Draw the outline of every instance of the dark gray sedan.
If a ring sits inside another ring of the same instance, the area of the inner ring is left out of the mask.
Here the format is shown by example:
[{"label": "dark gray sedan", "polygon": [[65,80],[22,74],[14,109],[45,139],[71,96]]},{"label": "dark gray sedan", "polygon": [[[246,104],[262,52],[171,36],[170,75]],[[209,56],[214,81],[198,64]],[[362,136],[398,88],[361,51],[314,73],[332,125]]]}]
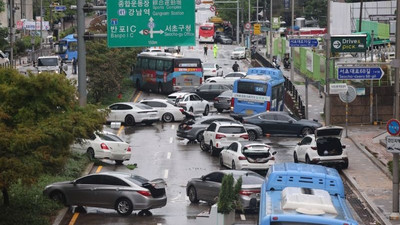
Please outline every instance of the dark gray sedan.
[{"label": "dark gray sedan", "polygon": [[235,180],[235,183],[242,176],[242,187],[240,191],[240,200],[242,204],[243,209],[253,209],[257,206],[250,204],[251,199],[256,199],[258,203],[260,194],[261,186],[265,179],[264,177],[254,172],[245,170],[221,170],[219,171],[215,171],[200,177],[191,179],[187,184],[186,189],[186,193],[192,203],[197,203],[201,200],[209,203],[214,204],[217,200],[224,175],[232,173]]},{"label": "dark gray sedan", "polygon": [[167,199],[165,188],[166,184],[163,179],[157,179],[150,181],[140,176],[131,174],[106,172],[104,173],[97,173],[84,176],[73,181],[58,182],[46,186],[43,192],[45,195],[68,206],[74,205],[79,206],[87,206],[105,208],[115,209],[120,215],[127,216],[131,214],[133,210],[142,210],[142,213],[150,214],[149,209],[160,208],[166,205]]},{"label": "dark gray sedan", "polygon": [[225,110],[230,110],[231,106],[232,94],[232,90],[228,90],[223,92],[218,96],[214,99],[214,108],[216,108],[219,113],[222,113],[224,109]]},{"label": "dark gray sedan", "polygon": [[314,133],[317,128],[322,127],[322,124],[316,121],[312,120],[300,119],[286,112],[264,112],[248,117],[244,117],[242,122],[245,124],[251,124],[256,125],[262,128],[263,134],[289,134],[294,135],[303,136]]},{"label": "dark gray sedan", "polygon": [[[190,141],[194,141],[196,140],[200,143],[203,138],[203,133],[210,124],[215,121],[237,122],[239,122],[230,117],[215,115],[217,116],[206,116],[183,122],[178,126],[177,132],[177,136],[181,138],[185,138]],[[252,141],[258,139],[262,137],[262,132],[261,128],[255,125],[249,124],[243,124],[249,136],[249,140]]]}]

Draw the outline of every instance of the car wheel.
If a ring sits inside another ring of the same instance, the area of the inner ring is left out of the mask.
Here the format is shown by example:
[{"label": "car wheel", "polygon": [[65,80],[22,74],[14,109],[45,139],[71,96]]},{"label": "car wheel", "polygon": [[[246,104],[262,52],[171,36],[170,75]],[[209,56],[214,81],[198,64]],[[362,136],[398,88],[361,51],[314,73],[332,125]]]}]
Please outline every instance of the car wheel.
[{"label": "car wheel", "polygon": [[223,167],[224,167],[223,159],[221,153],[219,158],[220,166]]},{"label": "car wheel", "polygon": [[224,110],[219,108],[216,110],[220,113],[224,112],[222,111]]},{"label": "car wheel", "polygon": [[304,127],[301,131],[301,136],[303,136],[303,137],[307,135],[314,133],[313,132],[312,128],[308,127]]},{"label": "car wheel", "polygon": [[294,152],[293,157],[294,162],[297,163],[298,163],[298,157],[296,152]]},{"label": "car wheel", "polygon": [[90,160],[94,160],[95,158],[95,154],[93,148],[89,148],[87,151],[87,155],[89,159]]},{"label": "car wheel", "polygon": [[193,113],[193,111],[194,111],[192,107],[190,107],[189,112]]},{"label": "car wheel", "polygon": [[200,142],[200,147],[202,151],[208,151],[209,149],[207,145],[205,144],[204,137]]},{"label": "car wheel", "polygon": [[210,141],[209,148],[209,152],[211,156],[214,156],[215,154],[215,149],[213,145],[213,143],[214,142]]},{"label": "car wheel", "polygon": [[57,190],[52,192],[51,193],[49,196],[50,198],[51,199],[55,201],[63,204],[64,205],[66,204],[65,195],[60,191]]},{"label": "car wheel", "polygon": [[131,115],[127,115],[125,118],[125,123],[127,126],[131,126],[135,125],[135,120],[133,116]]},{"label": "car wheel", "polygon": [[115,160],[117,166],[118,165],[122,165],[123,164],[123,160]]},{"label": "car wheel", "polygon": [[189,199],[191,203],[198,203],[199,201],[197,197],[197,192],[195,188],[196,187],[191,186],[189,189],[188,194]]},{"label": "car wheel", "polygon": [[249,130],[248,133],[249,141],[253,141],[257,139],[257,135],[255,131],[253,130]]},{"label": "car wheel", "polygon": [[136,81],[136,86],[137,90],[141,90],[140,80],[138,78]]},{"label": "car wheel", "polygon": [[232,159],[232,162],[231,169],[234,170],[236,169],[236,166],[234,161]]},{"label": "car wheel", "polygon": [[342,165],[342,169],[347,169],[349,165],[348,159],[346,160],[345,161]]},{"label": "car wheel", "polygon": [[216,81],[215,80],[211,80],[210,83],[216,83]]},{"label": "car wheel", "polygon": [[305,160],[306,164],[311,164],[311,161],[308,155],[307,154]]},{"label": "car wheel", "polygon": [[162,119],[163,121],[169,123],[169,122],[173,122],[174,120],[174,118],[172,114],[170,113],[165,113],[164,115],[163,113]]},{"label": "car wheel", "polygon": [[202,131],[198,133],[196,137],[196,140],[200,143],[204,138],[203,133],[205,132],[203,131]]},{"label": "car wheel", "polygon": [[131,201],[129,199],[125,198],[119,198],[116,203],[115,208],[119,214],[123,216],[127,216],[131,214],[133,210],[133,206]]},{"label": "car wheel", "polygon": [[207,116],[209,113],[209,108],[208,104],[205,108],[205,109],[203,113],[204,116]]}]

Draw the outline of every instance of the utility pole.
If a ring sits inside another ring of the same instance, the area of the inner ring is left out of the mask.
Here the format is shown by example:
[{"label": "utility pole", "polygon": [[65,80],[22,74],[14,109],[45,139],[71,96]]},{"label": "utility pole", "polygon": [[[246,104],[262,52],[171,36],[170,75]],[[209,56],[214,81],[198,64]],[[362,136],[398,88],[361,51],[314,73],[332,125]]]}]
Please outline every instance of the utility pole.
[{"label": "utility pole", "polygon": [[360,3],[360,8],[359,23],[359,27],[358,31],[361,32],[362,26],[362,18],[363,4],[363,0],[361,0]]},{"label": "utility pole", "polygon": [[240,29],[239,25],[240,19],[239,4],[239,0],[237,0],[237,15],[236,30],[236,41],[238,45],[239,43],[239,29]]},{"label": "utility pole", "polygon": [[[374,123],[373,122],[373,80],[370,80],[370,124]],[[374,60],[373,61],[374,52],[374,46],[373,42],[374,38],[374,30],[372,30],[371,33],[371,64]]]},{"label": "utility pole", "polygon": [[42,39],[43,35],[42,37],[43,23],[43,0],[41,0],[40,3],[40,54],[42,51]]},{"label": "utility pole", "polygon": [[256,5],[256,21],[259,22],[258,16],[259,4],[259,0],[255,1],[257,2]]},{"label": "utility pole", "polygon": [[[293,52],[294,54],[293,47],[291,48],[290,49],[291,53],[290,54],[290,63],[291,61],[290,70],[290,81],[293,82],[294,82],[294,59]],[[291,6],[292,10],[291,15],[291,34],[293,37],[294,31],[294,4],[295,6],[294,1],[296,0],[291,0]]]},{"label": "utility pole", "polygon": [[9,0],[9,7],[10,17],[9,21],[10,33],[10,47],[11,45],[10,52],[10,58],[9,58],[11,66],[14,67],[14,60],[13,51],[14,45],[15,33],[14,24],[14,0]]},{"label": "utility pole", "polygon": [[78,81],[79,103],[81,107],[86,106],[87,102],[86,77],[86,49],[84,37],[85,29],[85,16],[84,9],[85,1],[78,0],[77,3],[77,30],[78,52]]},{"label": "utility pole", "polygon": [[329,86],[330,80],[330,61],[331,49],[330,24],[330,10],[331,0],[328,0],[327,11],[327,25],[326,44],[326,76],[325,78],[326,82],[326,86],[325,105],[325,125],[330,125],[331,121],[330,120],[331,113],[330,100],[330,90]]},{"label": "utility pole", "polygon": [[[392,193],[393,197],[392,201],[393,205],[392,206],[393,210],[389,217],[392,220],[399,220],[400,216],[399,211],[399,153],[393,153],[393,188]],[[397,66],[395,69],[395,93],[394,104],[395,108],[394,113],[394,118],[399,120],[399,83],[400,69],[397,64]],[[400,24],[397,20],[396,27],[396,43],[400,43]],[[400,49],[397,45],[395,52],[395,60],[398,64],[400,57]],[[397,0],[396,18],[400,18],[400,0]]]},{"label": "utility pole", "polygon": [[270,39],[270,44],[269,42],[270,50],[270,61],[272,64],[273,59],[272,46],[272,22],[273,18],[272,16],[273,0],[270,0],[270,35],[269,33]]}]

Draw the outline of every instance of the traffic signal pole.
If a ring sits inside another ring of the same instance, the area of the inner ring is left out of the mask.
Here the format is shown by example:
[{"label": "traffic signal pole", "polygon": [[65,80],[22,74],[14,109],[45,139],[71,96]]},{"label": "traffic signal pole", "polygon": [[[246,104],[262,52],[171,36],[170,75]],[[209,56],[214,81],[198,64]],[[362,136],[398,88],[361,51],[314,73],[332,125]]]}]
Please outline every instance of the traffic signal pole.
[{"label": "traffic signal pole", "polygon": [[84,39],[85,27],[85,18],[84,9],[85,1],[77,1],[77,30],[78,52],[78,85],[79,101],[79,105],[83,107],[84,106],[86,106],[87,102],[87,97],[86,68],[86,48]]}]

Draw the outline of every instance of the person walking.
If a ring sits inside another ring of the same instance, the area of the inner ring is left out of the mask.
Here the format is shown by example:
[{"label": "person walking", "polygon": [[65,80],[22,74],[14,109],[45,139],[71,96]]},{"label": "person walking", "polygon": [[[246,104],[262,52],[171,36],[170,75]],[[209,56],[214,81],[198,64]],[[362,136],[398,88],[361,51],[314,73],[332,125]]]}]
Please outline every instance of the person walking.
[{"label": "person walking", "polygon": [[214,58],[217,58],[218,48],[217,44],[214,44],[213,48]]},{"label": "person walking", "polygon": [[77,65],[77,61],[75,57],[73,57],[72,62],[72,67],[73,71],[72,69],[72,74],[76,74]]},{"label": "person walking", "polygon": [[237,61],[235,61],[235,62],[232,67],[232,68],[234,72],[238,72],[239,70],[239,64],[238,66]]},{"label": "person walking", "polygon": [[204,56],[207,56],[208,51],[208,47],[207,44],[204,44],[204,48],[203,46],[204,50]]}]

